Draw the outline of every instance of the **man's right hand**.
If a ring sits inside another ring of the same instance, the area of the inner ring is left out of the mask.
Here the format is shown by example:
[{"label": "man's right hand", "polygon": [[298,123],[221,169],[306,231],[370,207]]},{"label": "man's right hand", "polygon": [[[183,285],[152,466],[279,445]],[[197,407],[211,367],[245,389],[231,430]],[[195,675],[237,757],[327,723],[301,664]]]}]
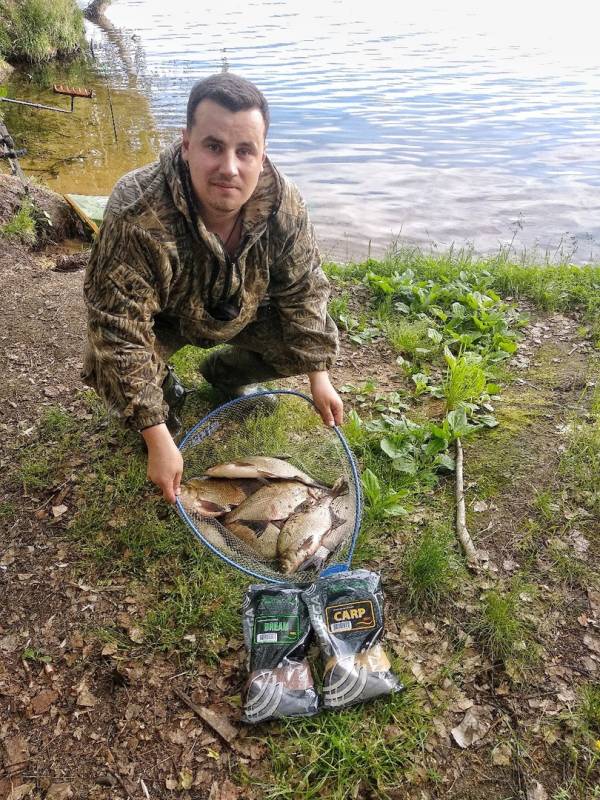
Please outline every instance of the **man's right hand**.
[{"label": "man's right hand", "polygon": [[162,490],[164,499],[170,503],[175,503],[176,497],[180,492],[180,484],[183,471],[183,458],[165,424],[164,423],[144,429],[141,433],[146,443],[148,454],[147,477]]}]

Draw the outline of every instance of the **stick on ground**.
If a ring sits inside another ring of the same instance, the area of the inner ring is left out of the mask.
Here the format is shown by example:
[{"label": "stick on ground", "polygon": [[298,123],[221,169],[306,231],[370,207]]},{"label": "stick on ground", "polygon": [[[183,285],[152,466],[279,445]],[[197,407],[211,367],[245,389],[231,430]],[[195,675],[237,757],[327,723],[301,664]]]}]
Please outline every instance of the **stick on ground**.
[{"label": "stick on ground", "polygon": [[478,560],[477,552],[467,528],[466,523],[466,517],[464,491],[463,466],[463,451],[461,442],[459,438],[456,439],[456,527],[457,535],[470,567],[476,567]]}]

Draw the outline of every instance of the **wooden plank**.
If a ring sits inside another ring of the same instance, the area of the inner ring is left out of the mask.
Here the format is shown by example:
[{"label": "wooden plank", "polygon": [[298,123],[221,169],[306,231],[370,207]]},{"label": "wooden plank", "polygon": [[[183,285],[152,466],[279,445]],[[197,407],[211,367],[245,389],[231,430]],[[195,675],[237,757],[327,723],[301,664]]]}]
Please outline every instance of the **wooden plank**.
[{"label": "wooden plank", "polygon": [[87,226],[91,228],[94,233],[97,234],[104,215],[105,208],[109,198],[106,196],[81,195],[75,194],[63,194],[64,198]]}]

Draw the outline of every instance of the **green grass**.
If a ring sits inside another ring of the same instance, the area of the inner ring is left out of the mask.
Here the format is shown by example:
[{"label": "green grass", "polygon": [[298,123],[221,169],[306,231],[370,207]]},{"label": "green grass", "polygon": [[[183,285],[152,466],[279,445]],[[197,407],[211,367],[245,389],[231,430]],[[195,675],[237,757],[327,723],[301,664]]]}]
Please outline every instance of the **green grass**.
[{"label": "green grass", "polygon": [[359,784],[371,796],[386,800],[394,790],[404,785],[412,766],[418,763],[430,728],[429,715],[424,709],[422,699],[414,687],[410,686],[406,691],[374,702],[366,706],[335,713],[324,713],[317,717],[303,720],[291,720],[283,722],[278,735],[270,734],[267,739],[274,778],[272,784],[261,787],[261,796],[268,800],[283,798],[291,800],[311,800],[316,797],[331,800],[345,800],[356,796],[354,792]]},{"label": "green grass", "polygon": [[37,240],[36,224],[33,215],[33,207],[30,201],[25,200],[19,209],[8,222],[0,226],[0,238],[9,238],[16,239],[25,244],[34,245]]},{"label": "green grass", "polygon": [[24,60],[32,62],[44,62],[56,57],[69,55],[80,50],[84,40],[83,15],[74,0],[54,0],[50,3],[45,0],[0,0],[0,49],[7,60]]},{"label": "green grass", "polygon": [[388,341],[395,352],[411,359],[422,356],[426,353],[430,353],[432,349],[432,344],[427,334],[430,325],[425,320],[410,320],[397,316],[393,316],[385,321],[383,329]]},{"label": "green grass", "polygon": [[495,661],[507,663],[510,658],[520,661],[532,656],[528,626],[521,620],[519,593],[524,590],[522,586],[515,585],[508,591],[492,590],[483,595],[480,613],[473,627],[475,634],[490,657]]},{"label": "green grass", "polygon": [[455,539],[454,532],[447,527],[438,526],[427,529],[407,546],[402,561],[402,571],[407,587],[407,596],[411,606],[418,609],[436,606],[449,595],[456,582],[459,571],[458,561],[453,544]]}]

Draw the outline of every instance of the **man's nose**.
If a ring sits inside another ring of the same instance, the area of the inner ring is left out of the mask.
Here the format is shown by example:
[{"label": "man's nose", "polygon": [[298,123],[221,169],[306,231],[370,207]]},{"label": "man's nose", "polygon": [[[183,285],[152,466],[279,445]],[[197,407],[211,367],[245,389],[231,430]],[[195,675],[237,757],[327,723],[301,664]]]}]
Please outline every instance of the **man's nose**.
[{"label": "man's nose", "polygon": [[229,177],[235,176],[238,171],[237,159],[235,151],[224,150],[221,161],[220,168],[223,174]]}]

